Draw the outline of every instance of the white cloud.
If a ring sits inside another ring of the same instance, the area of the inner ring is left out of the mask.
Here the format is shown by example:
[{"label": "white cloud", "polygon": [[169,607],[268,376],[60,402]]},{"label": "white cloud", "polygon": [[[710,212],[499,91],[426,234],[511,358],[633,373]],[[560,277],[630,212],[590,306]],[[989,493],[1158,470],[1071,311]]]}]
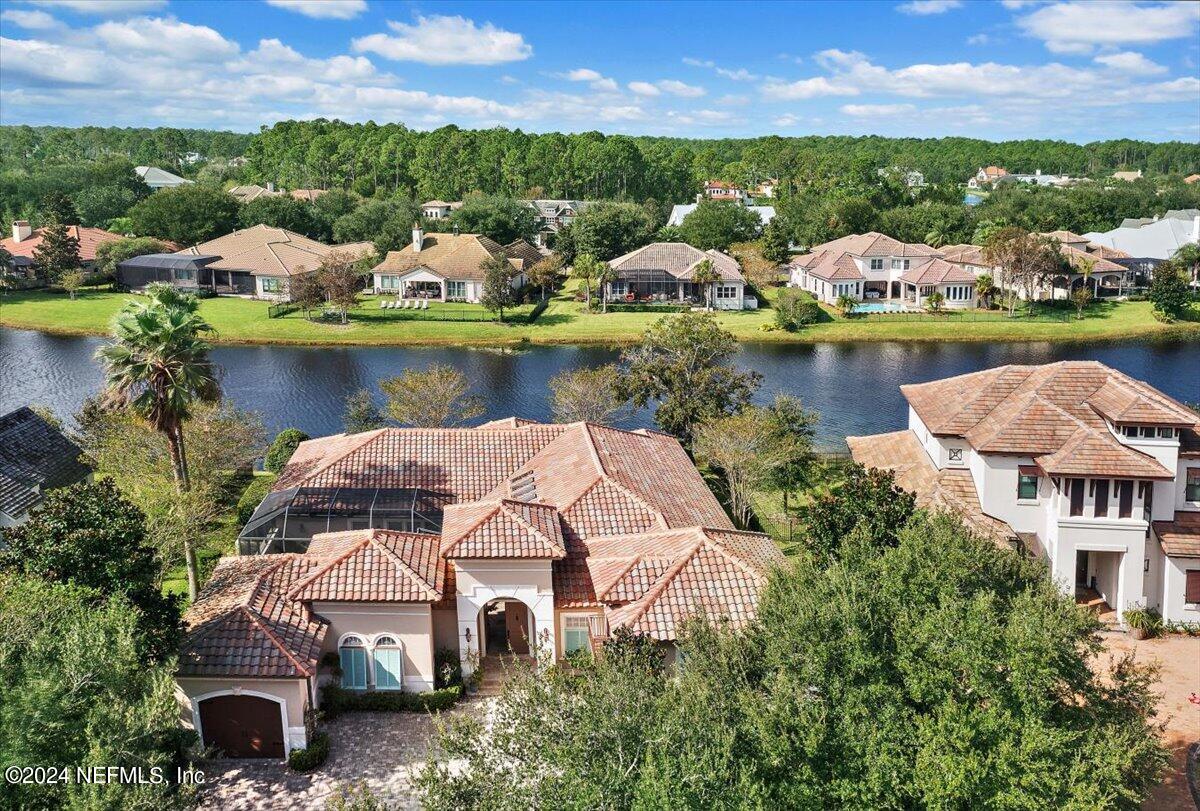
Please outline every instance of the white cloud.
[{"label": "white cloud", "polygon": [[715,67],[715,63],[711,60],[702,60],[691,57],[684,57],[682,60],[683,63],[691,66],[700,67],[706,67],[711,68]]},{"label": "white cloud", "polygon": [[916,111],[916,107],[911,104],[847,104],[839,108],[842,113],[856,118],[888,117],[906,115]]},{"label": "white cloud", "polygon": [[798,116],[791,114],[784,114],[777,117],[773,120],[774,125],[780,127],[792,127],[799,123],[801,120]]},{"label": "white cloud", "polygon": [[675,96],[687,98],[695,98],[705,95],[706,90],[702,87],[687,84],[681,81],[675,80],[665,79],[657,82],[656,85],[662,91]]},{"label": "white cloud", "polygon": [[100,15],[108,15],[150,11],[167,6],[167,0],[32,0],[38,5],[65,8],[76,12]]},{"label": "white cloud", "polygon": [[528,59],[533,51],[520,34],[498,28],[488,21],[478,27],[474,21],[458,16],[419,16],[415,25],[392,21],[387,22],[395,35],[377,33],[353,39],[352,44],[354,51],[375,53],[386,58],[399,61],[413,61],[434,65],[464,64],[489,65]]},{"label": "white cloud", "polygon": [[611,78],[605,77],[597,71],[587,68],[579,68],[563,73],[550,74],[553,76],[575,82],[588,82],[593,89],[604,92],[615,92],[618,88],[617,82]]},{"label": "white cloud", "polygon": [[687,126],[721,126],[732,122],[734,118],[729,111],[705,109],[685,111],[668,111],[666,115],[668,119]]},{"label": "white cloud", "polygon": [[754,81],[761,77],[744,68],[732,69],[720,68],[716,68],[716,74],[735,81]]},{"label": "white cloud", "polygon": [[812,78],[789,82],[777,80],[770,80],[763,84],[762,91],[767,98],[775,100],[800,100],[826,96],[849,95],[859,95],[859,89],[847,83],[839,83],[824,77],[814,77]]},{"label": "white cloud", "polygon": [[661,92],[658,87],[651,83],[642,81],[634,81],[628,83],[627,87],[636,94],[649,97],[660,96]]},{"label": "white cloud", "polygon": [[750,100],[747,96],[735,94],[726,94],[717,99],[715,103],[725,106],[745,106],[750,104]]},{"label": "white cloud", "polygon": [[1200,21],[1200,3],[1188,2],[1161,4],[1142,4],[1121,0],[1104,3],[1078,2],[1061,2],[1041,7],[1016,20],[1018,25],[1029,36],[1042,40],[1050,51],[1060,53],[1089,53],[1095,45],[1112,46],[1153,43],[1174,39],[1195,38],[1197,25]]},{"label": "white cloud", "polygon": [[308,17],[320,19],[339,19],[344,20],[353,19],[367,10],[366,0],[265,0],[268,5],[299,13]]},{"label": "white cloud", "polygon": [[911,0],[896,7],[900,12],[911,15],[923,16],[940,14],[963,6],[961,0]]},{"label": "white cloud", "polygon": [[968,45],[977,46],[987,44],[990,39],[989,35],[985,33],[980,33],[969,37],[968,37],[966,41]]},{"label": "white cloud", "polygon": [[46,12],[36,10],[10,9],[0,12],[0,19],[14,24],[28,30],[43,30],[55,28],[60,25],[59,21]]},{"label": "white cloud", "polygon": [[247,53],[244,59],[229,63],[228,68],[236,73],[257,74],[284,74],[331,82],[349,82],[370,79],[377,75],[374,65],[366,57],[358,56],[339,55],[326,59],[308,59],[278,39],[262,39],[255,50]]},{"label": "white cloud", "polygon": [[1035,5],[1036,5],[1044,0],[1001,0],[1001,5],[1008,9],[1015,10],[1024,8]]},{"label": "white cloud", "polygon": [[114,50],[136,54],[155,54],[183,59],[216,60],[234,55],[238,52],[238,44],[226,39],[214,29],[182,22],[171,18],[135,18],[122,22],[108,21],[94,28],[95,37]]},{"label": "white cloud", "polygon": [[1139,52],[1126,51],[1097,56],[1094,61],[1107,67],[1127,74],[1144,76],[1151,75],[1158,75],[1168,72],[1168,68],[1152,61]]}]

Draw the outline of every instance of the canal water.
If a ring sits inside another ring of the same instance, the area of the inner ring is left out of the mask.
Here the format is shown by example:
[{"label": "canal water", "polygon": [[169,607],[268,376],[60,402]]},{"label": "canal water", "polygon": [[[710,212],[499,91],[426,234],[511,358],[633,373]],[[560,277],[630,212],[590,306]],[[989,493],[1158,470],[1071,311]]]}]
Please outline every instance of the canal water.
[{"label": "canal water", "polygon": [[[760,372],[764,379],[757,398],[765,402],[781,391],[801,397],[807,407],[819,410],[818,445],[831,450],[844,448],[844,436],[900,429],[906,424],[906,406],[898,388],[901,384],[926,381],[1011,363],[1038,364],[1067,359],[1097,360],[1147,382],[1179,400],[1200,402],[1200,342],[1127,342],[1103,344],[1025,343],[885,343],[744,344],[735,363]],[[617,358],[618,350],[592,346],[538,346],[517,350],[471,348],[219,346],[212,355],[223,371],[223,390],[239,407],[259,411],[271,432],[293,426],[314,436],[341,431],[345,396],[363,387],[378,391],[377,382],[408,367],[422,368],[435,363],[449,364],[465,373],[486,405],[488,419],[514,415],[540,420],[549,420],[548,380],[563,369],[604,364]],[[0,329],[0,414],[29,403],[49,406],[61,417],[70,418],[85,397],[99,390],[103,378],[92,357],[102,339],[50,335],[32,331]],[[628,427],[652,426],[652,414],[644,410],[625,419]]]}]

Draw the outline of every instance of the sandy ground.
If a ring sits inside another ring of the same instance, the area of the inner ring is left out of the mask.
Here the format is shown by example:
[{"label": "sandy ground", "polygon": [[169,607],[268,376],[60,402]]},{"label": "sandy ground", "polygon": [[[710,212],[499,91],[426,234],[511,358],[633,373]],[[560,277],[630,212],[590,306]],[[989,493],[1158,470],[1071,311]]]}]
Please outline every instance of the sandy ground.
[{"label": "sandy ground", "polygon": [[1135,641],[1122,633],[1105,634],[1105,647],[1114,654],[1132,652],[1139,663],[1157,662],[1160,667],[1158,691],[1163,695],[1158,706],[1159,720],[1167,722],[1164,737],[1172,753],[1172,768],[1162,784],[1153,791],[1142,808],[1150,811],[1195,811],[1197,806],[1193,803],[1187,784],[1184,767],[1188,745],[1200,741],[1200,706],[1188,702],[1189,693],[1200,693],[1200,637],[1171,636],[1163,638]]}]

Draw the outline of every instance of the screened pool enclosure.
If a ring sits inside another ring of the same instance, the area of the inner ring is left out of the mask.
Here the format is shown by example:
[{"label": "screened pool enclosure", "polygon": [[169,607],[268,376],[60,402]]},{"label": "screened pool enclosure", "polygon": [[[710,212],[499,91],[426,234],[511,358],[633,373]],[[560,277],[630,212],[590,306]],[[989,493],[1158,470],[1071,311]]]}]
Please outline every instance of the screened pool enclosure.
[{"label": "screened pool enclosure", "polygon": [[422,489],[408,488],[393,489],[375,488],[323,488],[297,487],[270,493],[260,504],[239,535],[238,546],[240,555],[306,551],[313,535],[325,532],[375,528],[411,532],[440,534],[444,507],[454,501],[451,496]]}]

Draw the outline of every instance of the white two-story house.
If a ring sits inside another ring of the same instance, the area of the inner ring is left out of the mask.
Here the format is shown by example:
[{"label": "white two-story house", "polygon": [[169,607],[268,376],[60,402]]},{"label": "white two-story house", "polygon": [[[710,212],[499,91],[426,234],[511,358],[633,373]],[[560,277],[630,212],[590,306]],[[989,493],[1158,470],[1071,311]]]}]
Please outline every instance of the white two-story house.
[{"label": "white two-story house", "polygon": [[818,300],[834,305],[840,296],[847,295],[856,299],[889,302],[890,309],[923,308],[935,292],[942,295],[942,306],[954,310],[975,307],[975,275],[957,264],[945,261],[940,251],[924,244],[903,242],[874,231],[860,235],[850,235],[814,247],[807,253],[792,259],[787,266],[791,285],[810,291]]},{"label": "white two-story house", "polygon": [[932,382],[900,387],[909,404],[909,428],[889,434],[847,438],[854,459],[867,466],[895,471],[899,485],[917,493],[919,505],[958,511],[975,530],[1013,544],[1045,560],[1064,591],[1098,596],[1121,616],[1134,605],[1156,609],[1170,621],[1200,622],[1200,416],[1158,390],[1095,361],[1066,361],[1042,366],[1005,366]]}]

